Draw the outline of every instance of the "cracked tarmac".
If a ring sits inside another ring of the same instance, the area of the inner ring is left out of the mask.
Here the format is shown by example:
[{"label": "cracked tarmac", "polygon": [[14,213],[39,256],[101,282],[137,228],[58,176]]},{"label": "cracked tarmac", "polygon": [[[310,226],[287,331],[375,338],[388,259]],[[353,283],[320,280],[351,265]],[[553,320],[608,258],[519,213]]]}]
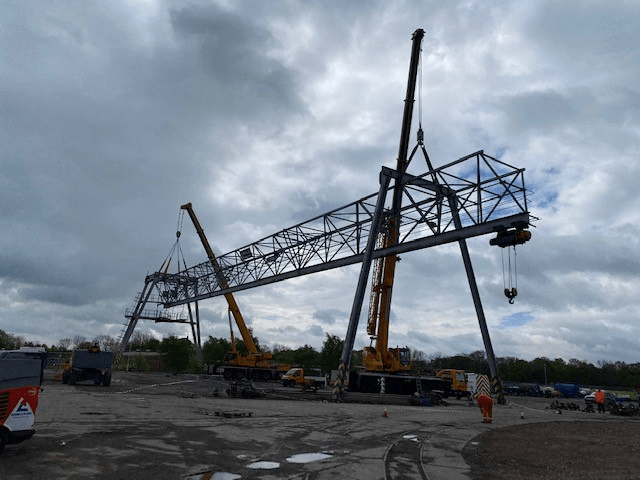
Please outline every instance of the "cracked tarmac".
[{"label": "cracked tarmac", "polygon": [[[356,479],[469,479],[471,471],[461,455],[462,449],[474,437],[492,429],[531,422],[558,420],[545,406],[550,402],[544,399],[528,399],[495,408],[493,424],[483,424],[479,408],[465,400],[452,400],[449,406],[427,407],[270,399],[244,399],[209,395],[216,388],[223,390],[224,382],[212,377],[114,372],[111,387],[95,386],[89,383],[72,386],[53,380],[53,372],[47,371],[35,423],[36,435],[26,442],[8,446],[0,456],[0,478],[27,479],[125,478],[130,479],[307,479],[351,478]],[[565,415],[563,420],[571,420],[572,415]],[[519,418],[524,409],[525,419]]]}]

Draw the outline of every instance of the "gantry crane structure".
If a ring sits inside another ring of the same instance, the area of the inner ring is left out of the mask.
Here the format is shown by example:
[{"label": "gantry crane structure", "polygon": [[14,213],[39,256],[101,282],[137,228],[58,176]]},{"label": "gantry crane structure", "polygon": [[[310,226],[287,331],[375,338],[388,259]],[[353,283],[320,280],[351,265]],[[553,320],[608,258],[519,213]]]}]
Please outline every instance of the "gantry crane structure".
[{"label": "gantry crane structure", "polygon": [[[195,302],[195,316],[190,303],[187,303],[188,313],[188,318],[167,308],[163,297],[157,295],[156,283],[159,278],[158,275],[167,274],[168,269],[172,259],[171,254],[163,263],[159,271],[156,272],[155,281],[149,282],[147,275],[143,290],[137,294],[133,307],[125,310],[125,318],[129,321],[125,325],[123,329],[117,350],[120,354],[125,351],[130,341],[139,320],[150,320],[156,323],[172,323],[189,324],[191,328],[196,350],[197,357],[200,361],[202,355],[200,329],[199,312],[198,302]],[[177,247],[177,241],[173,249],[174,251]],[[147,308],[150,306],[155,306],[152,308]],[[176,235],[179,237],[180,232]]]},{"label": "gantry crane structure", "polygon": [[[406,106],[412,104],[415,87],[415,60],[424,32],[420,29],[413,34],[413,48],[397,168],[381,167],[378,191],[348,204],[273,234],[217,257],[219,268],[215,268],[207,261],[172,274],[157,272],[146,276],[145,284],[157,290],[165,308],[169,308],[335,268],[361,263],[361,268],[342,353],[337,391],[338,396],[343,394],[345,373],[350,363],[366,287],[372,263],[375,259],[392,258],[400,254],[455,242],[459,245],[495,388],[499,390],[500,383],[496,361],[466,241],[471,238],[494,233],[500,240],[491,242],[502,247],[526,241],[531,218],[528,209],[523,167],[517,168],[480,150],[436,168],[432,166],[423,143],[422,129],[418,130],[418,141],[409,157],[401,152],[408,152],[412,110]],[[423,152],[427,165],[427,171],[419,175],[406,174],[406,167],[416,152]],[[388,229],[392,225],[391,241],[377,242],[381,233]],[[391,207],[386,206],[391,192]]]}]

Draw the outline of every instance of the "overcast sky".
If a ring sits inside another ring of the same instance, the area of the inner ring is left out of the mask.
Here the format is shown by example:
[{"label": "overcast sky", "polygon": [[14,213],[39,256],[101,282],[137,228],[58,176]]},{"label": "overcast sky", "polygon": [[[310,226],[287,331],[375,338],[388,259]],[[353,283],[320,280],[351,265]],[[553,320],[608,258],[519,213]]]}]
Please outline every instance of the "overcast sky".
[{"label": "overcast sky", "polygon": [[[640,361],[640,197],[638,193],[640,138],[640,7],[637,2],[325,1],[1,1],[0,6],[0,329],[29,340],[54,344],[64,337],[107,335],[119,337],[147,273],[157,271],[175,243],[180,204],[190,201],[218,255],[375,192],[381,166],[395,167],[413,31],[423,27],[421,92],[413,117],[422,121],[430,157],[436,168],[480,149],[526,171],[531,214],[538,217],[531,242],[517,248],[519,295],[511,306],[503,294],[502,252],[483,237],[468,241],[496,356],[541,357],[634,363]],[[430,356],[473,352],[484,348],[459,250],[455,244],[404,254],[396,272],[389,346],[407,345]],[[353,266],[238,293],[235,300],[263,346],[321,347],[327,333],[344,338],[360,266]],[[229,337],[225,300],[221,296],[200,303],[203,337]],[[180,243],[189,266],[207,260],[192,225],[185,220]],[[161,335],[190,335],[188,327],[140,321],[138,330]],[[362,317],[355,348],[369,344]],[[409,168],[414,175],[426,171],[423,162]]]}]

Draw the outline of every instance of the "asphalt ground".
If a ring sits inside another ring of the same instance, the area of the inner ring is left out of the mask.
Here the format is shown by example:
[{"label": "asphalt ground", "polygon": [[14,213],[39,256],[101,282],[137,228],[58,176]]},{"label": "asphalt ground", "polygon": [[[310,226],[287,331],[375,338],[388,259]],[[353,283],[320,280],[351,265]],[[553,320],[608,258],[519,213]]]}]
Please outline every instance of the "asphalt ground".
[{"label": "asphalt ground", "polygon": [[[408,479],[451,480],[472,478],[472,470],[462,457],[462,449],[481,434],[506,427],[544,422],[603,421],[597,414],[568,411],[559,414],[547,408],[549,399],[511,398],[507,405],[495,405],[493,424],[483,424],[480,410],[468,400],[448,400],[449,406],[421,407],[397,404],[361,404],[328,402],[318,395],[300,401],[295,389],[266,388],[259,399],[230,398],[225,394],[228,384],[218,377],[113,372],[111,387],[95,386],[89,382],[73,386],[64,385],[47,370],[37,413],[34,437],[20,444],[7,446],[0,456],[0,479],[212,479],[219,480],[248,479]],[[608,415],[607,420],[621,420]]]}]

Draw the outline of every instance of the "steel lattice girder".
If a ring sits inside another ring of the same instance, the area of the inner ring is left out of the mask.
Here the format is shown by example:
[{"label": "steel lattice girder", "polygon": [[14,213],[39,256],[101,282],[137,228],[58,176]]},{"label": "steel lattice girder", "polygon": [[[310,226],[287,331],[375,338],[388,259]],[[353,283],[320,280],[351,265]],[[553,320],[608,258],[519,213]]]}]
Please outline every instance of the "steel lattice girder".
[{"label": "steel lattice girder", "polygon": [[[207,261],[174,274],[155,273],[147,277],[147,282],[154,282],[164,306],[169,307],[280,281],[290,278],[361,262],[372,226],[372,219],[379,192],[217,257],[221,270],[217,272],[211,262]],[[522,228],[529,225],[524,176],[524,169],[518,169],[479,151],[419,176],[404,175],[402,179],[402,202],[399,241],[394,247],[374,251],[373,258],[426,248],[516,227]],[[384,167],[380,174],[394,177],[398,175],[397,171]],[[454,225],[452,208],[456,209],[460,218],[459,229]],[[228,288],[222,290],[219,281],[220,274],[227,280]]]}]

